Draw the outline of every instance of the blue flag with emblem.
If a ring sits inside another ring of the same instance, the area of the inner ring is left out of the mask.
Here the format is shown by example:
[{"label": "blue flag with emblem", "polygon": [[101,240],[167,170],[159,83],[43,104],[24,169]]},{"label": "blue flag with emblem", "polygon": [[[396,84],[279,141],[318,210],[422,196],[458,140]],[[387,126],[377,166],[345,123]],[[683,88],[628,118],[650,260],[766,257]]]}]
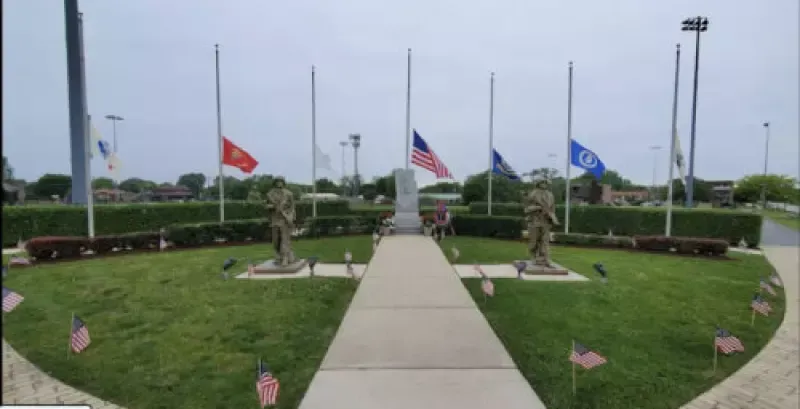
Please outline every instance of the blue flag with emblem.
[{"label": "blue flag with emblem", "polygon": [[492,170],[493,173],[501,175],[513,181],[519,181],[520,178],[513,168],[504,160],[497,150],[493,149]]},{"label": "blue flag with emblem", "polygon": [[584,170],[594,175],[596,179],[600,179],[605,171],[605,165],[594,152],[586,148],[573,139],[571,142],[571,164]]}]

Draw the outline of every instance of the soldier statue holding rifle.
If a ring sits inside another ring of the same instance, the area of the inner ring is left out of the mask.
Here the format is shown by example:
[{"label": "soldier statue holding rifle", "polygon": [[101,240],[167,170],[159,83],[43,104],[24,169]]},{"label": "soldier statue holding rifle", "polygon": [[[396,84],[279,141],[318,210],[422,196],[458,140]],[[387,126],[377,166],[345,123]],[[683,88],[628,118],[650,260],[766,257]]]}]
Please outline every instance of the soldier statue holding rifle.
[{"label": "soldier statue holding rifle", "polygon": [[555,200],[553,194],[549,191],[550,184],[547,178],[541,177],[533,181],[535,188],[527,194],[524,199],[524,211],[528,227],[529,245],[530,256],[534,266],[538,266],[550,268],[554,266],[550,263],[549,252],[549,244],[551,228],[559,224],[555,211]]},{"label": "soldier statue holding rifle", "polygon": [[267,194],[267,199],[266,204],[272,231],[271,235],[273,247],[275,251],[275,265],[283,267],[287,266],[295,262],[295,256],[291,247],[291,236],[294,229],[295,213],[295,205],[292,192],[286,188],[286,183],[283,177],[277,176],[273,182],[273,186]]}]

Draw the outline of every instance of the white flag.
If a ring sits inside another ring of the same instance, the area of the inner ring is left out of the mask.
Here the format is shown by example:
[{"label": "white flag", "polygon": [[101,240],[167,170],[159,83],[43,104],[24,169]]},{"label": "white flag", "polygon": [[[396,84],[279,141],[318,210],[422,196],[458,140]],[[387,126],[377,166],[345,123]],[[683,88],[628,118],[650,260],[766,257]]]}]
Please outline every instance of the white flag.
[{"label": "white flag", "polygon": [[672,159],[672,163],[676,165],[677,167],[681,182],[686,184],[686,160],[680,145],[680,139],[676,131],[675,133],[673,142],[675,149],[674,153],[675,157]]},{"label": "white flag", "polygon": [[315,145],[315,156],[316,168],[325,170],[334,171],[331,164],[331,160],[330,156],[322,152],[318,145]]}]

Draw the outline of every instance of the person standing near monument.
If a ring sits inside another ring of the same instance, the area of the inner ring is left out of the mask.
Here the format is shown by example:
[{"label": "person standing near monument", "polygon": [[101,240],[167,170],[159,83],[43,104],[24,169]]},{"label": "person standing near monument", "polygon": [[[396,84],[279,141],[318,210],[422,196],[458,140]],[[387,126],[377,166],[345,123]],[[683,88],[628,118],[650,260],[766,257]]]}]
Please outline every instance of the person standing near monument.
[{"label": "person standing near monument", "polygon": [[289,265],[295,262],[295,257],[291,247],[291,235],[294,229],[295,213],[295,206],[293,194],[290,190],[286,188],[286,183],[283,177],[278,176],[273,181],[273,186],[267,194],[267,201],[266,205],[271,226],[271,235],[273,247],[275,251],[275,264],[284,267]]},{"label": "person standing near monument", "polygon": [[530,256],[534,266],[548,267],[552,267],[549,256],[549,244],[551,227],[559,224],[555,211],[555,200],[553,195],[549,189],[549,180],[543,177],[534,181],[534,189],[529,192],[524,199],[524,211],[528,227],[529,247]]},{"label": "person standing near monument", "polygon": [[447,229],[450,224],[451,217],[446,205],[443,201],[437,201],[437,209],[434,215],[435,233],[436,237],[440,240],[444,238]]}]

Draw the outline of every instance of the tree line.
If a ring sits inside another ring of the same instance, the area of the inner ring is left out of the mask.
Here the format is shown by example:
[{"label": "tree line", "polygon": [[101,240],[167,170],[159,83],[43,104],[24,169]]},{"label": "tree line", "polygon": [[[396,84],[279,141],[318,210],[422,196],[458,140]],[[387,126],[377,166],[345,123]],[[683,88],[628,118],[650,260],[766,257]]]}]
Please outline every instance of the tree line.
[{"label": "tree line", "polygon": [[[161,187],[182,186],[190,190],[195,198],[213,200],[219,197],[219,177],[210,179],[201,173],[187,173],[179,176],[175,182],[158,182],[134,177],[121,181],[117,187],[112,179],[104,177],[92,179],[92,189],[118,189],[135,194]],[[781,175],[751,175],[738,180],[734,192],[734,201],[742,203],[755,203],[760,201],[762,185],[766,187],[767,200],[777,202],[800,203],[800,191],[796,179]],[[54,196],[64,198],[69,196],[71,187],[71,176],[62,174],[45,174],[35,181],[25,181],[14,177],[14,170],[4,155],[3,160],[3,182],[25,189],[26,200],[48,200]],[[488,186],[487,171],[466,177],[464,182],[442,182],[420,188],[420,193],[459,193],[465,204],[487,200]],[[241,179],[231,176],[224,177],[224,196],[230,200],[254,200],[259,198],[271,188],[274,175],[262,174]],[[493,202],[515,202],[520,200],[521,194],[533,188],[529,181],[515,182],[498,175],[492,175]],[[613,170],[607,170],[598,183],[610,185],[613,191],[651,191],[656,198],[666,199],[667,186],[648,186],[638,185]],[[393,199],[395,195],[394,176],[389,174],[375,177],[368,183],[359,183],[357,195],[371,201],[380,196]],[[316,180],[317,193],[330,193],[345,196],[353,196],[356,192],[353,176],[334,181],[326,178]],[[557,201],[562,203],[565,198],[566,179],[554,168],[538,168],[524,174],[528,176],[545,177],[551,181],[551,188]],[[695,178],[695,200],[702,202],[711,201],[713,192],[708,182]],[[287,181],[287,187],[298,196],[312,191],[311,185]],[[673,183],[673,200],[682,201],[685,197],[685,186],[676,178]],[[587,183],[594,177],[588,172],[570,179],[573,184]],[[4,203],[12,200],[4,195]]]}]

